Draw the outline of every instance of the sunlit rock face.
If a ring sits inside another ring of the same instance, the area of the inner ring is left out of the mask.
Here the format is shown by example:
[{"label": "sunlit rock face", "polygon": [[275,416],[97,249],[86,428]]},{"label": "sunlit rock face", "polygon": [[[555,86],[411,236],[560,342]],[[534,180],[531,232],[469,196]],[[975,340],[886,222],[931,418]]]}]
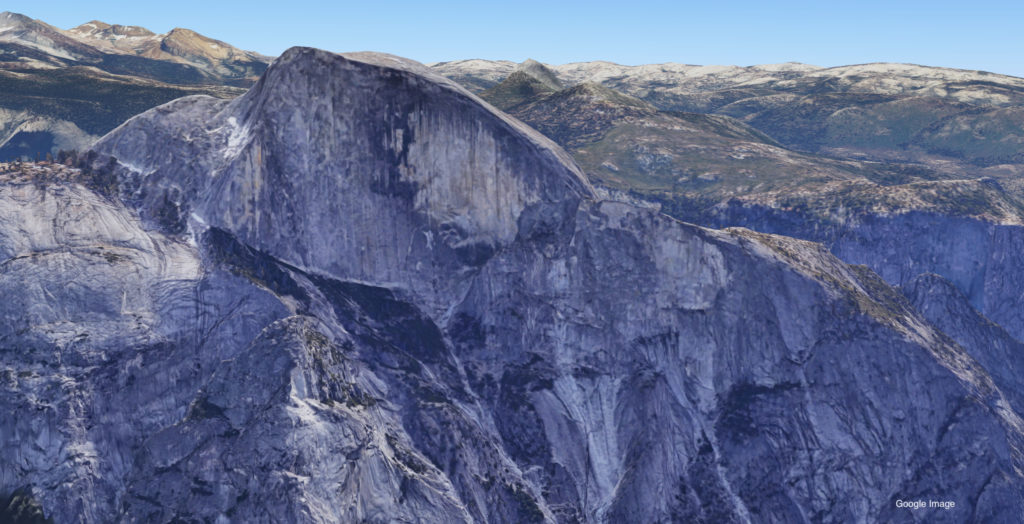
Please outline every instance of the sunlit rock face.
[{"label": "sunlit rock face", "polygon": [[[1017,522],[1021,517],[1023,424],[1016,411],[1016,383],[989,372],[991,355],[975,338],[938,330],[947,317],[919,313],[913,303],[866,268],[844,264],[816,244],[739,229],[719,231],[692,226],[625,202],[600,200],[561,149],[453,84],[406,60],[375,54],[338,55],[298,47],[285,53],[247,95],[230,102],[192,96],[135,117],[96,144],[92,172],[46,179],[9,176],[0,188],[0,268],[2,352],[0,453],[0,495],[17,492],[57,521],[536,522],[865,522],[899,520]],[[922,498],[955,501],[952,509],[898,510],[895,501]],[[952,322],[976,323],[966,307]]]},{"label": "sunlit rock face", "polygon": [[[97,145],[97,150],[112,155],[142,176],[131,196],[141,198],[143,214],[180,231],[190,218],[236,232],[243,241],[290,262],[342,277],[415,289],[439,311],[450,306],[466,279],[437,278],[437,274],[471,271],[521,234],[529,235],[570,212],[591,190],[565,153],[522,124],[488,110],[463,89],[412,62],[384,55],[357,55],[349,59],[310,49],[295,49],[282,56],[248,94],[231,103],[189,97],[134,119]],[[531,223],[520,232],[520,216]]]}]

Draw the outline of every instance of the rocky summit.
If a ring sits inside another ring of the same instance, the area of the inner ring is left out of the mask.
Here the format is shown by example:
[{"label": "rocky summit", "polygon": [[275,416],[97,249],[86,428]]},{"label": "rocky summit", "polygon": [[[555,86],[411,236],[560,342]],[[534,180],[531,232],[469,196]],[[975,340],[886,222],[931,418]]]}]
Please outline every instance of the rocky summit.
[{"label": "rocky summit", "polygon": [[[1024,514],[1024,453],[1019,342],[976,312],[956,287],[934,274],[895,289],[865,266],[846,265],[819,244],[737,228],[712,231],[594,189],[567,154],[548,139],[419,64],[384,54],[336,54],[295,47],[276,60],[247,94],[230,101],[204,96],[184,97],[136,116],[97,142],[78,167],[7,164],[0,169],[0,332],[0,512],[62,522],[1019,522]],[[902,504],[920,500],[943,503],[910,512]]]}]

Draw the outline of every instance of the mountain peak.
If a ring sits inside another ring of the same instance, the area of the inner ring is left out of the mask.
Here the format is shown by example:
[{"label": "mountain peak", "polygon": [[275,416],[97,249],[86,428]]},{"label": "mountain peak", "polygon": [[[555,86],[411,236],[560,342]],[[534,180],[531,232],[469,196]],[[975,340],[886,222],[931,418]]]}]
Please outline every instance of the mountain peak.
[{"label": "mountain peak", "polygon": [[[160,46],[161,51],[194,64],[216,63],[225,61],[243,64],[261,62],[270,62],[268,58],[253,52],[240,50],[225,42],[206,36],[187,28],[174,28],[161,39]],[[262,72],[263,68],[260,68],[256,73]]]},{"label": "mountain peak", "polygon": [[[170,215],[158,211],[167,187],[178,186],[194,207],[171,215],[165,227],[182,231],[193,212],[211,226],[232,230],[249,244],[318,272],[380,284],[396,284],[424,295],[443,312],[455,289],[434,289],[424,274],[433,263],[475,268],[509,242],[556,228],[552,221],[570,220],[572,204],[594,195],[582,172],[561,148],[526,125],[481,103],[473,94],[415,62],[379,53],[336,54],[298,46],[280,55],[248,93],[228,104],[199,98],[181,99],[136,117],[96,143],[95,149],[146,175],[143,187],[146,215],[161,220]],[[187,150],[196,162],[158,166],[151,163],[164,155],[181,156]],[[423,224],[438,230],[423,234]],[[380,238],[393,238],[395,242],[375,242]],[[348,209],[344,216],[332,210]]]},{"label": "mountain peak", "polygon": [[653,113],[658,111],[656,107],[645,101],[620,92],[600,84],[592,82],[585,82],[559,92],[551,96],[565,98],[574,98],[584,100],[591,104],[596,103],[619,106],[625,106]]},{"label": "mountain peak", "polygon": [[61,37],[93,50],[108,54],[129,55],[178,64],[196,70],[200,77],[227,79],[241,83],[251,82],[265,69],[271,58],[238,49],[225,42],[213,39],[186,28],[175,28],[164,34],[156,34],[148,29],[138,26],[111,24],[96,19],[65,31],[61,31]]},{"label": "mountain peak", "polygon": [[0,27],[9,27],[18,24],[32,23],[34,21],[30,18],[21,14],[8,11],[0,12]]},{"label": "mountain peak", "polygon": [[527,59],[518,66],[517,70],[527,74],[551,89],[556,91],[562,89],[563,85],[554,72],[549,68],[543,64],[533,59]]},{"label": "mountain peak", "polygon": [[92,20],[68,30],[69,32],[78,33],[86,33],[105,30],[111,28],[112,25],[99,20]]},{"label": "mountain peak", "polygon": [[54,30],[49,25],[39,20],[33,19],[25,15],[13,12],[5,11],[0,14],[0,31],[5,31],[13,29],[18,29],[32,31],[41,31],[48,32],[48,30]]},{"label": "mountain peak", "polygon": [[651,104],[598,84],[586,82],[581,84],[533,99],[512,108],[513,114],[566,147],[575,147],[601,137],[616,125],[626,121],[654,116],[659,112]]},{"label": "mountain peak", "polygon": [[173,35],[177,36],[196,37],[208,38],[190,29],[178,27],[175,27],[168,32],[167,35],[169,37]]},{"label": "mountain peak", "polygon": [[97,53],[90,46],[84,45],[72,36],[39,20],[35,20],[21,14],[9,12],[0,13],[0,41],[13,43],[39,51],[51,57],[51,62],[58,62],[62,60],[77,60],[86,57],[94,57]]},{"label": "mountain peak", "polygon": [[480,96],[496,107],[506,111],[518,105],[532,101],[560,90],[564,87],[553,71],[542,64],[532,59],[528,59],[516,67],[506,78],[496,85],[480,93]]},{"label": "mountain peak", "polygon": [[[364,78],[382,75],[397,76],[418,83],[425,81],[429,84],[422,91],[443,90],[445,97],[454,97],[462,103],[466,103],[485,120],[497,119],[501,121],[500,125],[512,128],[547,154],[552,153],[559,158],[558,162],[576,168],[571,158],[552,141],[521,122],[501,112],[486,109],[475,96],[459,84],[441,75],[417,61],[381,52],[358,52],[336,53],[309,47],[295,46],[288,49],[276,59],[261,80],[262,89],[274,88],[293,89],[291,83],[299,79],[294,75],[301,75],[306,80],[327,74],[319,68],[360,81]],[[349,71],[345,64],[364,67],[374,67],[376,71]],[[575,188],[582,179],[566,182]],[[582,177],[582,173],[577,172],[572,178]],[[275,74],[272,70],[280,72]]]},{"label": "mountain peak", "polygon": [[335,53],[315,48],[303,46],[293,46],[282,53],[272,64],[275,69],[282,68],[303,68],[320,64],[330,64],[341,61],[356,62],[403,73],[407,73],[426,78],[432,82],[464,95],[469,96],[468,92],[459,84],[437,73],[429,67],[410,59],[382,52],[362,51],[357,52]]},{"label": "mountain peak", "polygon": [[68,30],[67,32],[79,37],[103,39],[113,39],[115,40],[128,37],[148,37],[155,36],[155,33],[143,27],[115,24],[110,24],[97,20],[92,20]]},{"label": "mountain peak", "polygon": [[557,90],[528,73],[517,69],[501,82],[495,86],[480,93],[480,97],[502,110],[507,111],[519,105],[533,101],[557,91]]}]

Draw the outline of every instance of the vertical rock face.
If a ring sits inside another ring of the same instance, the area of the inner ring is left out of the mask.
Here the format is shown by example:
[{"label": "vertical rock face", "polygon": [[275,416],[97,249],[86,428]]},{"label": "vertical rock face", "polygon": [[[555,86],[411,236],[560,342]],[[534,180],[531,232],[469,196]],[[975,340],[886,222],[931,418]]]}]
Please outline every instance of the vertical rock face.
[{"label": "vertical rock face", "polygon": [[[1020,521],[1024,433],[1012,377],[987,371],[997,361],[972,332],[979,320],[955,309],[945,317],[901,295],[868,269],[844,264],[815,244],[741,230],[709,231],[624,202],[598,200],[564,152],[454,85],[407,61],[383,55],[336,55],[298,47],[285,53],[246,96],[229,103],[201,97],[182,99],[134,118],[96,144],[94,173],[45,183],[9,176],[0,188],[0,286],[13,300],[2,305],[0,412],[12,414],[0,427],[0,495],[16,493],[58,521],[539,522]],[[895,500],[953,500],[953,509],[904,510]],[[931,324],[965,326],[946,335]]]},{"label": "vertical rock face", "polygon": [[1020,307],[1024,298],[1024,268],[1019,263],[1019,254],[1024,252],[1024,228],[1019,224],[1009,224],[962,218],[913,213],[903,216],[874,218],[869,222],[854,228],[833,245],[833,252],[843,260],[869,265],[889,282],[904,286],[922,273],[937,273],[951,281],[967,298],[972,306],[1002,326],[1019,340],[1024,340],[1024,310]]},{"label": "vertical rock face", "polygon": [[[405,286],[435,297],[438,307],[450,305],[453,283],[435,274],[475,269],[518,235],[538,234],[574,209],[575,203],[591,191],[566,154],[520,123],[491,112],[461,88],[413,63],[385,55],[340,56],[298,47],[283,55],[248,94],[227,105],[193,97],[138,117],[96,146],[98,151],[110,154],[145,174],[133,194],[144,200],[144,215],[181,229],[190,217],[234,231],[244,241],[291,262],[347,278]],[[187,162],[171,160],[181,150],[190,151]]]},{"label": "vertical rock face", "polygon": [[914,306],[927,320],[950,336],[970,353],[981,365],[990,370],[993,378],[999,385],[1018,412],[1024,407],[1022,396],[1024,389],[1024,345],[1008,333],[1004,328],[978,313],[970,304],[968,299],[949,281],[935,274],[923,274],[903,286],[903,291]]}]

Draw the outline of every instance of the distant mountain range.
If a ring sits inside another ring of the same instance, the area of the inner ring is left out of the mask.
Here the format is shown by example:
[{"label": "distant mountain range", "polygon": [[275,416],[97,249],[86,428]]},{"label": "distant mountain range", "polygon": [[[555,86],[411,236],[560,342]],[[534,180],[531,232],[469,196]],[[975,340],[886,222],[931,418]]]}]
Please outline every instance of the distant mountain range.
[{"label": "distant mountain range", "polygon": [[[952,162],[976,169],[1024,162],[1022,123],[1024,119],[1024,79],[979,71],[968,71],[903,64],[868,64],[828,68],[793,63],[746,67],[669,64],[622,66],[604,61],[549,66],[548,72],[567,87],[593,82],[648,102],[659,110],[715,114],[734,117],[765,133],[786,147],[844,158],[932,163]],[[513,73],[528,74],[537,67],[524,68],[504,61],[468,60],[433,64],[433,68],[507,110],[510,106],[492,95],[505,89],[506,82],[520,82]]]},{"label": "distant mountain range", "polygon": [[234,97],[245,91],[266,68],[271,58],[242,50],[186,29],[174,29],[165,34],[156,34],[142,27],[114,25],[93,21],[68,30],[63,30],[19,14],[0,12],[0,161],[21,157],[32,158],[61,150],[82,149],[135,114],[173,99],[193,94],[208,94],[220,97]]},{"label": "distant mountain range", "polygon": [[947,199],[943,210],[977,214],[1017,215],[1020,175],[1024,173],[1024,79],[975,71],[964,71],[899,64],[871,64],[827,69],[800,64],[741,67],[708,67],[667,64],[632,67],[600,62],[547,66],[532,60],[519,64],[472,60],[434,64],[433,69],[475,90],[482,98],[528,123],[570,150],[586,172],[606,185],[664,203],[677,217],[701,223],[718,222],[722,203],[732,200],[752,204],[793,203],[793,191],[801,190],[801,206],[830,208],[836,198],[851,197],[863,208],[880,207],[894,211],[919,205],[892,195],[918,195],[918,191],[891,192],[892,186],[944,182],[944,187],[964,188],[950,180],[996,179],[1009,192],[998,205],[982,198],[986,205],[960,206]]},{"label": "distant mountain range", "polygon": [[251,85],[266,68],[272,58],[252,52],[240,50],[224,42],[206,37],[188,29],[175,28],[164,34],[156,34],[144,28],[135,26],[112,25],[95,20],[68,30],[63,30],[16,13],[0,12],[0,63],[5,70],[23,67],[43,68],[89,66],[112,74],[129,75],[176,84],[231,84],[245,87]]}]

